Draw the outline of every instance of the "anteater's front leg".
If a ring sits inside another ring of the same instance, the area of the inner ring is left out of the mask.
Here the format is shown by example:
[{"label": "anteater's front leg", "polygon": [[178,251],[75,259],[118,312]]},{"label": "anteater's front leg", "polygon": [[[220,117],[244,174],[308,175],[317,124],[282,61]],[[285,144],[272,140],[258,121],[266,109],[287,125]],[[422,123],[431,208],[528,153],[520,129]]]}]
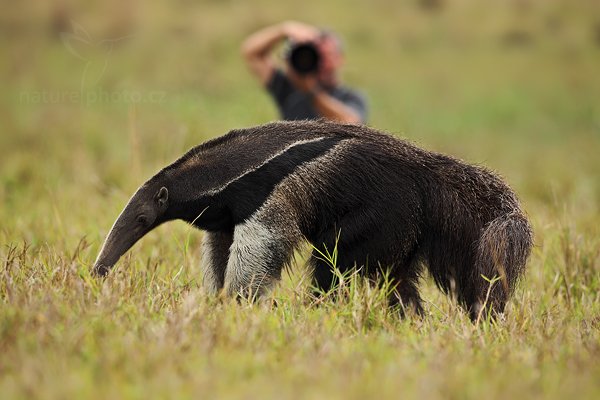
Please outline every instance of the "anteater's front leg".
[{"label": "anteater's front leg", "polygon": [[231,296],[239,296],[249,299],[257,299],[264,295],[280,277],[283,266],[289,262],[296,242],[290,233],[294,231],[289,225],[284,225],[279,221],[274,221],[268,218],[260,218],[255,216],[235,227],[225,278],[224,291]]},{"label": "anteater's front leg", "polygon": [[203,286],[208,293],[215,294],[224,287],[225,273],[227,266],[231,246],[233,242],[233,232],[226,232],[205,232],[203,243],[203,251],[202,266],[204,274],[203,281]]}]

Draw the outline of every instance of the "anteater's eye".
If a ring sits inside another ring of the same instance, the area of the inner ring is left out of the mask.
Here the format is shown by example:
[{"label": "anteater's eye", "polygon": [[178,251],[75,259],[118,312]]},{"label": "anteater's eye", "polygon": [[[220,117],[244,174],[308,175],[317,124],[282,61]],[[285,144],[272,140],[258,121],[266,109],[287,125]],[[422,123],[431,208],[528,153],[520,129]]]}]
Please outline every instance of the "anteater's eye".
[{"label": "anteater's eye", "polygon": [[141,214],[137,216],[136,220],[138,224],[143,226],[147,226],[148,222],[148,218],[145,215]]}]

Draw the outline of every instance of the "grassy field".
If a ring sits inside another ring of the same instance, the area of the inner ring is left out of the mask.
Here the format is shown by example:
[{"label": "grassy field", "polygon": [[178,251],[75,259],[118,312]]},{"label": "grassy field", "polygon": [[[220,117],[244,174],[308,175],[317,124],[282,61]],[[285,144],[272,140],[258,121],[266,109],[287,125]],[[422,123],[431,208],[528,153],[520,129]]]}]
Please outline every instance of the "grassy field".
[{"label": "grassy field", "polygon": [[[0,17],[0,302],[0,398],[353,398],[568,398],[600,398],[600,8],[592,1],[437,2],[433,1],[345,1],[292,3],[225,1],[138,3],[132,2],[101,2],[67,6],[67,13],[42,1],[29,0],[6,7]],[[208,297],[201,290],[201,234],[182,223],[166,224],[140,241],[104,282],[88,274],[105,234],[131,194],[142,182],[193,145],[236,128],[262,123],[277,118],[273,105],[242,65],[237,48],[245,36],[262,26],[291,17],[338,30],[347,41],[346,81],[363,89],[370,101],[370,125],[409,139],[429,149],[445,152],[499,171],[518,193],[534,227],[536,244],[525,275],[501,322],[473,325],[452,300],[440,294],[427,276],[422,279],[427,317],[402,319],[385,308],[381,293],[354,277],[343,284],[341,300],[317,305],[309,295],[303,266],[308,252],[298,253],[296,265],[273,294],[279,307],[241,305]],[[112,49],[97,43],[103,39],[119,39]],[[62,35],[64,29],[90,43]]]}]

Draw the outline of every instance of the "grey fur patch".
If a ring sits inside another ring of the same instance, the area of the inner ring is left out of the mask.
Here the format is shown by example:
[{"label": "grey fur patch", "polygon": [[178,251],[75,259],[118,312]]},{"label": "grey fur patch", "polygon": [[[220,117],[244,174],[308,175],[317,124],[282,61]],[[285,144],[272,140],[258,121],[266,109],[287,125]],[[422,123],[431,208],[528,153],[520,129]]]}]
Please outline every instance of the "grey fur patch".
[{"label": "grey fur patch", "polygon": [[273,280],[270,261],[273,257],[273,244],[279,240],[268,228],[254,217],[249,220],[236,226],[234,232],[233,243],[230,249],[230,254],[225,275],[224,291],[230,295],[240,294],[244,296],[260,296],[265,289],[270,286]]}]

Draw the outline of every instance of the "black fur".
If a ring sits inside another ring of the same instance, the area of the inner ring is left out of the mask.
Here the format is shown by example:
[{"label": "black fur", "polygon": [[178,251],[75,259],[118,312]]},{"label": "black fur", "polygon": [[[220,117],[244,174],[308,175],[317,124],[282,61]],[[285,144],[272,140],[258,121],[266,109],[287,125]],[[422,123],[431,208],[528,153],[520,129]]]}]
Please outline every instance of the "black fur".
[{"label": "black fur", "polygon": [[[132,199],[115,226],[127,226],[127,219],[150,200],[162,186],[169,191],[168,208],[157,216],[133,243],[149,230],[168,220],[183,219],[200,228],[228,237],[228,242],[218,242],[218,235],[209,246],[228,248],[236,228],[254,216],[262,207],[261,223],[282,238],[281,245],[273,243],[273,255],[266,274],[275,278],[297,244],[299,234],[315,246],[333,248],[339,232],[338,266],[342,271],[359,265],[365,274],[374,276],[383,268],[387,269],[397,288],[394,299],[421,311],[421,302],[416,285],[423,266],[427,267],[437,285],[447,294],[454,290],[459,301],[475,320],[486,300],[489,284],[482,276],[502,279],[491,288],[486,305],[499,312],[503,310],[506,302],[524,268],[532,243],[532,232],[515,195],[499,177],[483,168],[466,164],[454,158],[421,149],[407,142],[363,126],[343,125],[323,121],[280,122],[232,132],[195,148],[147,182]],[[315,258],[315,285],[328,289],[335,281],[329,267]],[[114,251],[106,245],[96,264],[99,271],[113,264],[123,252],[123,245]],[[132,240],[125,233],[110,233],[107,243]],[[225,267],[220,260],[219,270],[224,271]],[[218,279],[222,288],[223,274]]]}]

